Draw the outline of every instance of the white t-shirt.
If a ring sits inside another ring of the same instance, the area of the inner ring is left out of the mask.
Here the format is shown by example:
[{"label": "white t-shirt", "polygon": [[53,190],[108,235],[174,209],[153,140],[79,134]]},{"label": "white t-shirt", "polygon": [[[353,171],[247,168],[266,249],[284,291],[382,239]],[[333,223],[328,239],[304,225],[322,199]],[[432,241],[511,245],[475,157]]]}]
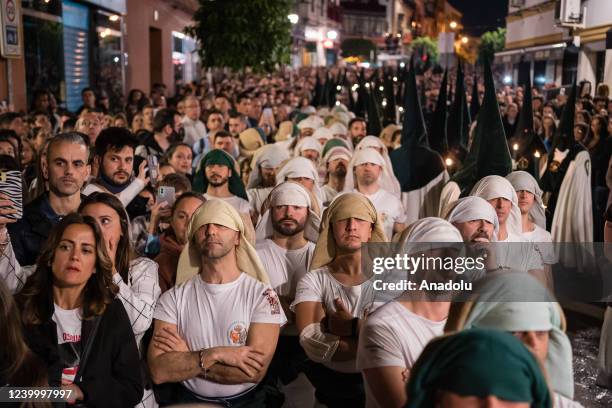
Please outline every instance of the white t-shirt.
[{"label": "white t-shirt", "polygon": [[542,256],[536,249],[535,245],[520,234],[508,233],[507,239],[498,241],[495,246],[496,252],[496,261],[498,265],[507,268],[515,269],[519,271],[539,270],[543,268]]},{"label": "white t-shirt", "polygon": [[[375,309],[375,291],[371,280],[367,280],[360,285],[352,286],[346,286],[335,279],[329,271],[328,266],[324,267],[307,272],[302,279],[298,283],[294,300],[291,306],[291,310],[295,311],[295,306],[303,302],[319,302],[323,304],[328,311],[336,311],[334,300],[339,298],[353,317],[361,318]],[[356,360],[349,360],[347,361],[332,361],[323,364],[333,370],[346,373],[354,373],[359,372],[356,366]]]},{"label": "white t-shirt", "polygon": [[321,187],[322,198],[324,205],[330,203],[339,193],[338,191],[333,188],[328,184],[326,184]]},{"label": "white t-shirt", "polygon": [[279,246],[271,239],[268,239],[256,245],[256,250],[269,277],[271,285],[279,296],[286,296],[292,299],[295,297],[296,288],[299,281],[307,272],[316,245],[309,240],[305,246],[299,249],[292,250],[288,250]]},{"label": "white t-shirt", "polygon": [[[250,323],[269,323],[283,325],[287,320],[273,289],[243,272],[236,280],[223,284],[211,284],[204,282],[199,274],[180,285],[174,287],[163,294],[159,299],[154,314],[154,318],[177,326],[178,332],[188,345],[190,350],[223,346],[245,346]],[[192,392],[203,397],[226,397],[241,393],[255,386],[255,384],[249,383],[230,385],[219,384],[196,377],[182,382],[184,386]]]},{"label": "white t-shirt", "polygon": [[[430,340],[443,334],[446,319],[442,321],[431,321],[412,312],[398,302],[391,301],[378,309],[366,319],[365,323],[360,332],[357,359],[357,366],[360,370],[379,367],[394,366],[411,369],[423,350]],[[366,407],[380,407],[365,381],[366,401]]]},{"label": "white t-shirt", "polygon": [[406,212],[400,199],[395,196],[384,189],[380,188],[377,192],[371,195],[361,193],[368,198],[373,204],[382,220],[385,233],[388,240],[391,241],[393,234],[393,229],[394,223],[405,223]]},{"label": "white t-shirt", "polygon": [[273,187],[263,187],[259,188],[252,188],[247,190],[247,195],[249,199],[250,207],[251,211],[258,212],[256,213],[260,214],[262,205],[269,194],[272,191]]},{"label": "white t-shirt", "polygon": [[220,199],[226,202],[235,208],[237,212],[245,214],[250,214],[250,206],[248,201],[240,197],[233,195],[229,197],[216,197],[209,195],[205,193],[204,196],[207,200],[214,199]]},{"label": "white t-shirt", "polygon": [[557,263],[557,258],[555,254],[554,248],[552,244],[552,238],[551,233],[534,223],[535,226],[534,231],[524,232],[521,234],[528,240],[534,243],[537,249],[541,252],[544,263],[551,265]]},{"label": "white t-shirt", "polygon": [[63,309],[57,305],[54,305],[54,312],[52,319],[56,324],[59,354],[64,366],[62,370],[61,381],[61,385],[68,385],[73,383],[79,367],[82,349],[81,336],[82,322],[80,308],[68,310]]}]

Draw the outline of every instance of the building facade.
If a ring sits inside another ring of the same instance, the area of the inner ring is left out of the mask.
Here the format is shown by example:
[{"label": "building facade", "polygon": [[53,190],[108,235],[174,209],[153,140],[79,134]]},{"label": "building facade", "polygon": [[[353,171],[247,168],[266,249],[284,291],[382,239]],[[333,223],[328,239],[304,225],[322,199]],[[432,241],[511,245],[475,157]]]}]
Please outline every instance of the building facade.
[{"label": "building facade", "polygon": [[342,9],[340,5],[340,0],[295,0],[293,12],[290,16],[293,26],[292,37],[293,35],[292,66],[296,67],[305,66],[326,66],[333,65],[337,62],[340,50],[341,36]]},{"label": "building facade", "polygon": [[0,58],[0,100],[6,101],[17,110],[27,110],[37,89],[48,89],[53,93],[59,105],[73,111],[81,105],[81,90],[90,87],[109,96],[112,104],[120,104],[129,89],[136,88],[148,93],[152,84],[158,82],[166,84],[171,94],[175,87],[197,77],[197,54],[194,40],[185,36],[182,32],[191,22],[191,17],[198,6],[196,0],[183,0],[17,0],[21,10],[22,54],[16,58]]},{"label": "building facade", "polygon": [[[581,6],[582,20],[581,25],[573,28],[562,27],[556,23],[555,13],[562,0],[510,0],[507,21],[506,45],[504,51],[496,54],[496,62],[504,66],[507,78],[516,83],[522,74],[519,68],[521,58],[530,64],[524,65],[530,68],[530,73],[536,86],[551,85],[559,86],[567,84],[574,75],[566,74],[573,70],[578,82],[585,80],[591,83],[593,92],[598,83],[604,82],[608,83],[612,82],[612,61],[610,51],[606,49],[606,34],[612,27],[612,10],[609,0],[584,0]],[[567,66],[573,62],[567,58],[564,65],[564,55],[568,45],[578,46],[578,62],[576,67]]]}]

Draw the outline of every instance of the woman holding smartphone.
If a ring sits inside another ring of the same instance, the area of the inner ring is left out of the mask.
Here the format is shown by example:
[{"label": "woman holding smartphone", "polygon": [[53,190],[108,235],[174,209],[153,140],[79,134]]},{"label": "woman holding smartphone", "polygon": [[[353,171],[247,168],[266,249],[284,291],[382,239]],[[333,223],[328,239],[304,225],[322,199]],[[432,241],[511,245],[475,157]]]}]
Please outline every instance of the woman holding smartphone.
[{"label": "woman holding smartphone", "polygon": [[113,282],[112,262],[107,254],[102,234],[96,221],[90,217],[70,213],[53,230],[39,257],[35,274],[31,275],[16,297],[20,309],[26,342],[32,351],[46,363],[49,386],[59,387],[70,392],[69,402],[78,402],[90,407],[124,407],[136,405],[142,399],[143,389],[137,348],[129,318],[120,300],[116,298],[119,288]]}]

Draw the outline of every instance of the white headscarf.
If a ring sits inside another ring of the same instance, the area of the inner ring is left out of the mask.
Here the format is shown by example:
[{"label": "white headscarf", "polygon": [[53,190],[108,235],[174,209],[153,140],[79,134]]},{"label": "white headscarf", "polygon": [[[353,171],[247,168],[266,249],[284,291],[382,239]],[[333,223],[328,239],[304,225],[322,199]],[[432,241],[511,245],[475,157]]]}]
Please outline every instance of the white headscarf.
[{"label": "white headscarf", "polygon": [[508,218],[506,222],[506,228],[508,233],[513,233],[520,236],[522,233],[522,226],[520,210],[518,206],[518,200],[515,189],[512,185],[506,178],[496,175],[491,175],[483,178],[476,183],[470,193],[470,196],[478,196],[488,201],[497,198],[505,198],[511,202],[511,210]]},{"label": "white headscarf", "polygon": [[318,129],[317,122],[316,123],[314,119],[315,117],[314,116],[310,116],[300,121],[297,125],[299,130],[304,130],[302,129],[310,128],[314,130]]},{"label": "white headscarf", "polygon": [[318,152],[320,156],[322,150],[322,146],[317,139],[313,136],[309,137],[305,137],[300,140],[297,144],[295,150],[295,156],[300,156],[304,150],[314,150]]},{"label": "white headscarf", "polygon": [[312,138],[318,141],[320,139],[325,139],[326,141],[334,137],[334,133],[329,128],[325,127],[320,127],[313,133]]},{"label": "white headscarf", "polygon": [[277,144],[268,144],[270,145],[265,145],[256,151],[251,162],[251,168],[252,170],[249,177],[248,183],[246,188],[249,189],[258,187],[262,181],[260,171],[260,167],[267,168],[277,168],[285,161],[289,159],[289,155],[288,150]]},{"label": "white headscarf", "polygon": [[187,241],[180,255],[177,268],[176,285],[188,280],[200,272],[201,262],[201,255],[196,246],[192,245],[192,241],[195,234],[202,226],[209,224],[217,224],[231,229],[240,233],[240,241],[236,249],[236,259],[238,267],[241,271],[264,283],[269,283],[269,278],[255,250],[245,237],[245,226],[241,217],[233,206],[220,199],[209,199],[196,210],[191,219],[187,231]]},{"label": "white headscarf", "polygon": [[450,244],[463,244],[463,239],[458,229],[449,222],[441,218],[433,217],[426,217],[416,221],[406,228],[399,236],[398,241],[404,243],[404,247],[405,253],[409,254],[430,249],[450,247],[454,247],[457,245],[447,245]]},{"label": "white headscarf", "polygon": [[329,128],[333,135],[335,136],[340,135],[345,136],[348,134],[348,130],[346,126],[343,124],[339,122],[334,122]]},{"label": "white headscarf", "polygon": [[323,158],[324,163],[326,166],[329,162],[339,158],[344,158],[348,163],[351,159],[352,154],[349,149],[339,146],[337,146],[330,149]]},{"label": "white headscarf", "polygon": [[499,230],[499,223],[497,215],[494,209],[487,201],[480,197],[473,196],[469,196],[456,201],[446,218],[451,223],[460,223],[478,220],[485,220],[494,225],[494,237],[496,237]]},{"label": "white headscarf", "polygon": [[401,187],[394,173],[392,164],[388,153],[388,149],[382,140],[378,137],[369,135],[363,138],[355,148],[357,150],[362,150],[367,148],[382,149],[382,153],[381,154],[385,160],[386,166],[390,173],[393,177],[393,183],[394,185],[393,190],[389,190],[390,192],[395,194],[399,196],[401,193]]},{"label": "white headscarf", "polygon": [[271,211],[271,207],[287,205],[302,207],[308,207],[309,215],[304,231],[304,237],[311,242],[316,242],[319,236],[318,232],[320,223],[320,216],[314,211],[309,192],[301,184],[293,182],[284,182],[275,187],[270,193],[269,198],[269,208],[265,211],[256,227],[256,238],[259,243],[273,235],[273,229]]},{"label": "white headscarf", "polygon": [[399,188],[399,183],[396,187],[395,183],[398,181],[389,170],[385,161],[378,151],[371,148],[366,148],[364,149],[355,151],[351,160],[349,163],[343,191],[347,192],[357,188],[357,182],[354,176],[354,170],[356,166],[366,163],[372,163],[383,167],[378,181],[381,188],[399,197],[400,193]]},{"label": "white headscarf", "polygon": [[291,159],[285,163],[277,173],[276,180],[276,186],[284,182],[289,178],[298,178],[302,177],[314,180],[313,192],[317,198],[320,209],[322,205],[322,194],[319,187],[319,178],[318,173],[312,161],[304,157],[299,156]]},{"label": "white headscarf", "polygon": [[515,171],[506,176],[514,188],[516,192],[523,190],[530,192],[534,195],[534,203],[529,212],[529,213],[532,218],[534,223],[546,230],[546,220],[542,197],[543,192],[534,177],[530,173],[523,171]]}]

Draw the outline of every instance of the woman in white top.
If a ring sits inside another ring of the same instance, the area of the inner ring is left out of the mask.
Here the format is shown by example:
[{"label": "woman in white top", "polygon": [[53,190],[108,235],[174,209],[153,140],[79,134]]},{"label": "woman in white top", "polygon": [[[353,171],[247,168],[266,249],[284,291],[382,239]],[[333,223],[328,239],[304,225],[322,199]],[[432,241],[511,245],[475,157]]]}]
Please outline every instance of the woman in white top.
[{"label": "woman in white top", "polygon": [[[142,349],[141,345],[144,334],[151,326],[153,318],[153,312],[161,292],[158,279],[158,264],[147,258],[134,258],[133,248],[130,242],[129,225],[128,217],[120,201],[113,195],[106,193],[93,193],[82,202],[79,211],[82,215],[88,215],[95,219],[99,225],[104,237],[106,248],[113,265],[113,282],[118,286],[119,290],[117,297],[123,304],[130,321],[138,347]],[[139,407],[157,407],[152,389],[145,385],[144,395]]]}]

